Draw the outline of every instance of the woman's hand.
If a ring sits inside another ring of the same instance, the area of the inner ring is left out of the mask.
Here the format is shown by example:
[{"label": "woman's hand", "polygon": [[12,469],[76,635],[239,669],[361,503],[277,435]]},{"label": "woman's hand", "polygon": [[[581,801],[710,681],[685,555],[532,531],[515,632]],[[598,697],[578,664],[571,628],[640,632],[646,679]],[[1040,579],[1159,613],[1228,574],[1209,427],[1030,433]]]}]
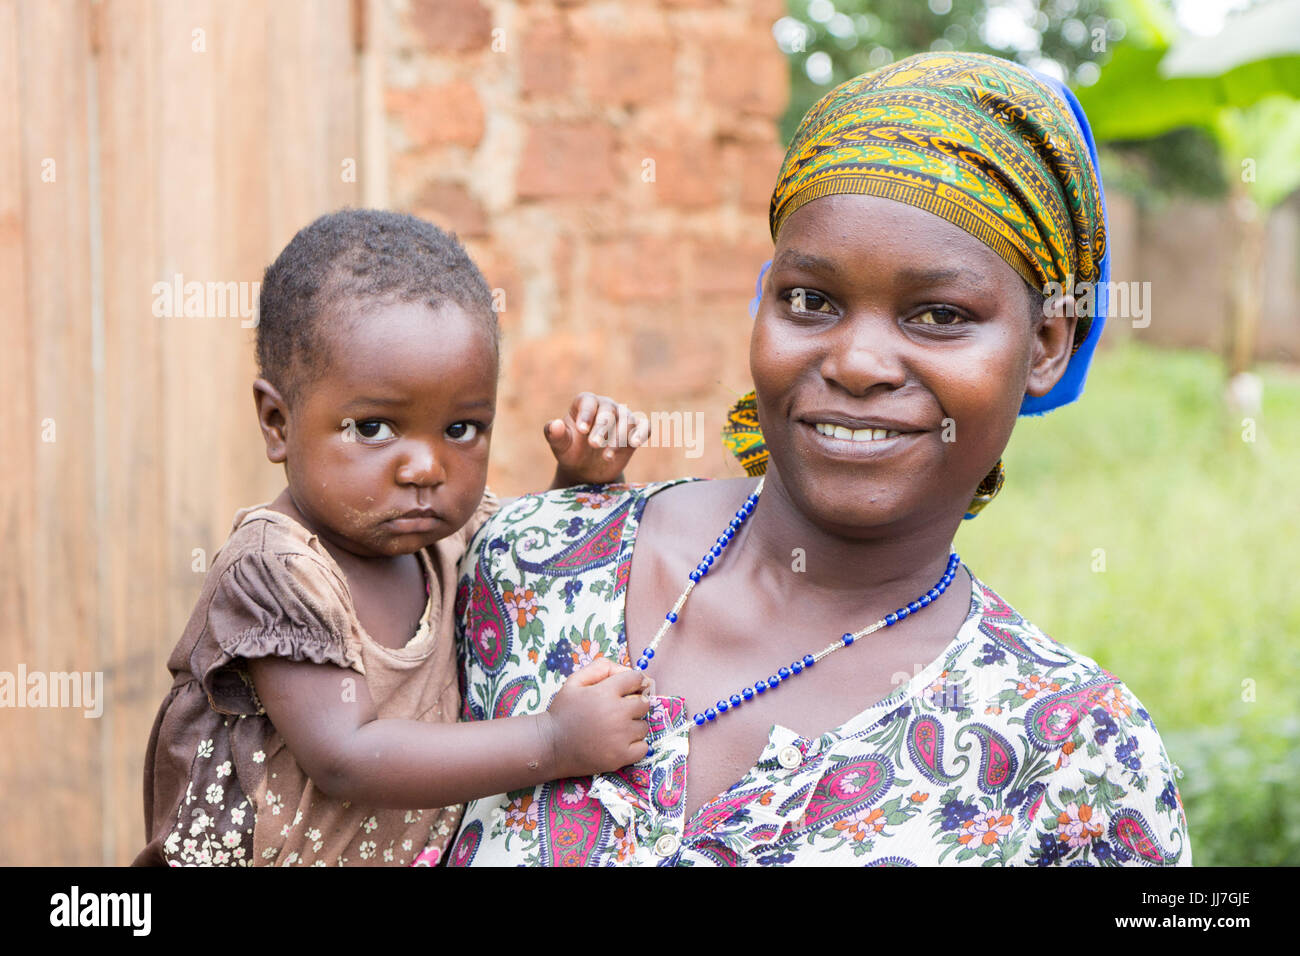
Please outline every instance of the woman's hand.
[{"label": "woman's hand", "polygon": [[650,711],[650,698],[643,693],[650,683],[639,671],[619,666],[602,657],[570,676],[550,705],[543,724],[552,748],[550,765],[555,769],[556,778],[579,777],[617,770],[645,757],[648,751],[646,740],[647,726],[642,718]]},{"label": "woman's hand", "polygon": [[553,419],[544,426],[544,434],[557,460],[553,489],[585,484],[602,484],[622,481],[624,468],[637,447],[644,444],[649,436],[649,420],[643,413],[631,413],[627,407],[608,397],[584,392],[576,396],[565,418]]}]

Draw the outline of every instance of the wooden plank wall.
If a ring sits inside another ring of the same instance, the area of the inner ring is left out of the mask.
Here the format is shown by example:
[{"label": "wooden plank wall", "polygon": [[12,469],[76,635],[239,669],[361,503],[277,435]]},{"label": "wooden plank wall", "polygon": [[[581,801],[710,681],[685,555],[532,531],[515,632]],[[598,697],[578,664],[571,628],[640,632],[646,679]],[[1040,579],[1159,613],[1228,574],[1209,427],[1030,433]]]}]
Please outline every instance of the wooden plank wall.
[{"label": "wooden plank wall", "polygon": [[[164,665],[198,595],[204,566],[225,538],[235,509],[273,497],[282,485],[280,471],[265,461],[252,410],[253,330],[236,309],[219,316],[154,315],[157,282],[253,282],[295,231],[323,212],[360,203],[366,184],[362,135],[357,15],[367,7],[347,0],[0,0],[0,301],[4,302],[0,364],[0,670],[103,672],[104,714],[94,720],[73,709],[0,709],[0,864],[122,864],[143,844],[141,780],[144,748],[155,711],[171,681]],[[347,158],[358,163],[355,182],[341,175]]]}]

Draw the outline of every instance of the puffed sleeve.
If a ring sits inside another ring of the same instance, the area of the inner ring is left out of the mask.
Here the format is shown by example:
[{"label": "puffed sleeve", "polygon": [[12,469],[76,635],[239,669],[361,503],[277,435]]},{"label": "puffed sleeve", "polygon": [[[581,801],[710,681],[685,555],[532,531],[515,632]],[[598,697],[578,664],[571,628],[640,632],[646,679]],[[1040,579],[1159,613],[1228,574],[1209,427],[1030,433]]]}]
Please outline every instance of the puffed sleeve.
[{"label": "puffed sleeve", "polygon": [[359,640],[353,628],[344,584],[325,563],[311,554],[250,552],[235,560],[220,576],[208,607],[204,631],[191,653],[191,671],[205,689],[214,710],[229,714],[257,714],[263,712],[246,669],[246,660],[269,656],[334,665],[363,672]]},{"label": "puffed sleeve", "polygon": [[1024,845],[1024,857],[1016,862],[1034,865],[1068,865],[1191,866],[1192,856],[1185,815],[1175,781],[1176,771],[1149,714],[1126,686],[1116,681],[1099,694],[1088,714],[1055,758],[1060,765],[1040,793],[1031,795],[1033,820],[1030,840]]}]

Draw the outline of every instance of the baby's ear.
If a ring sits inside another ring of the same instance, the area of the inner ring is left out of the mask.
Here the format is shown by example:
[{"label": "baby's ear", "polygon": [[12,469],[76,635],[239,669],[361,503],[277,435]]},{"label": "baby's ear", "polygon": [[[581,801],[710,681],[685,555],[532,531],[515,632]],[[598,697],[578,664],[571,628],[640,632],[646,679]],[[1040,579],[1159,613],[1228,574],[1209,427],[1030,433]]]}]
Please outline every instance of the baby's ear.
[{"label": "baby's ear", "polygon": [[276,388],[266,380],[259,378],[252,384],[259,425],[265,441],[268,460],[274,463],[283,463],[287,457],[287,404]]}]

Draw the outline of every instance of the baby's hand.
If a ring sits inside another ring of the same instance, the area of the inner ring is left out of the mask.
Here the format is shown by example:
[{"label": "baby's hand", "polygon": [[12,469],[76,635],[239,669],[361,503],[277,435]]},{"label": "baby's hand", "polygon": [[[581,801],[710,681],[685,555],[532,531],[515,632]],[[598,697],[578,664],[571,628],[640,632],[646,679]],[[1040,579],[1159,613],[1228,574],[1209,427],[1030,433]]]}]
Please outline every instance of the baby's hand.
[{"label": "baby's hand", "polygon": [[562,419],[553,419],[544,426],[544,434],[557,460],[556,474],[552,487],[558,488],[584,484],[603,484],[621,480],[624,468],[634,452],[649,437],[649,420],[643,413],[631,413],[626,405],[616,403],[613,399],[584,392],[575,397],[567,416]]},{"label": "baby's hand", "polygon": [[557,778],[578,777],[617,770],[641,759],[647,754],[646,723],[641,719],[650,710],[650,701],[642,692],[650,684],[640,671],[621,667],[602,657],[571,675],[552,702],[546,715]]}]

